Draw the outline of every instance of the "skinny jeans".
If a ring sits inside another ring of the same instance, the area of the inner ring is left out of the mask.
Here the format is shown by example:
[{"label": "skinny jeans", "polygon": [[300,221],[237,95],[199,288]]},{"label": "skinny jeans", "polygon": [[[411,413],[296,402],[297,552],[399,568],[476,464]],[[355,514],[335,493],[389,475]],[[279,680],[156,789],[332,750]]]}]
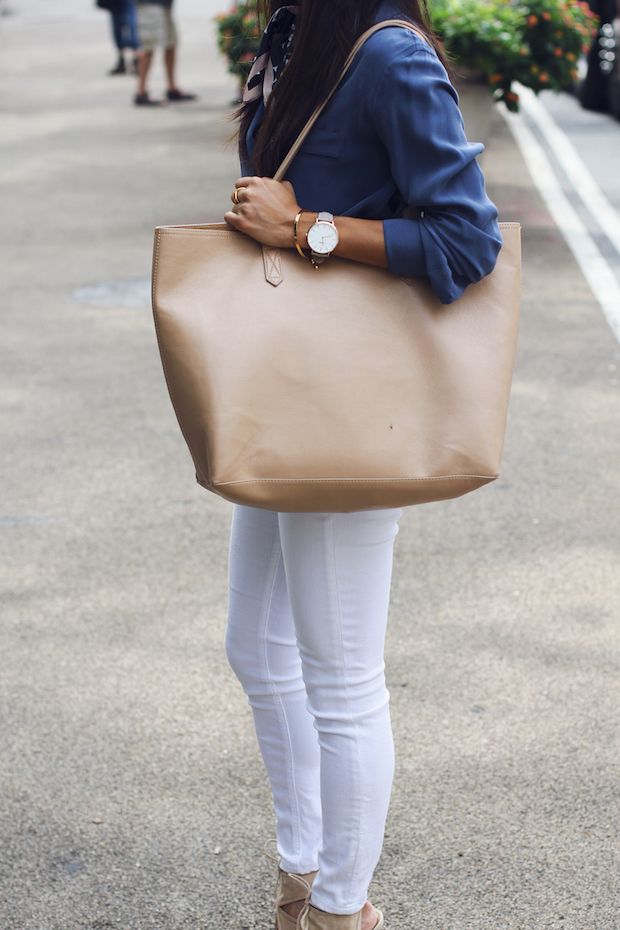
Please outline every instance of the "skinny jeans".
[{"label": "skinny jeans", "polygon": [[226,638],[227,655],[252,708],[256,734],[272,790],[277,822],[276,835],[282,870],[293,873],[318,872],[312,890],[311,903],[330,914],[352,914],[366,903],[368,886],[381,852],[394,768],[394,754],[383,658],[394,541],[402,511],[393,509],[347,514],[278,513],[235,505],[232,526],[229,573],[229,611]]}]

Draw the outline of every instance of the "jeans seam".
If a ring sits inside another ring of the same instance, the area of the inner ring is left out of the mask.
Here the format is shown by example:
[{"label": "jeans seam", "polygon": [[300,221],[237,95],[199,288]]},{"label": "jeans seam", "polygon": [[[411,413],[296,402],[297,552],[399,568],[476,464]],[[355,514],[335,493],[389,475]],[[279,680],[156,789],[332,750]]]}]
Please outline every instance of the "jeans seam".
[{"label": "jeans seam", "polygon": [[291,825],[296,856],[299,861],[301,854],[300,815],[293,764],[290,733],[281,697],[277,690],[271,675],[267,653],[267,634],[278,568],[283,559],[281,545],[277,541],[277,556],[273,568],[269,593],[266,601],[264,617],[261,626],[262,633],[261,638],[263,667],[275,701],[276,710],[282,731],[286,736],[285,745],[286,759],[286,780],[290,800],[289,807],[291,814]]},{"label": "jeans seam", "polygon": [[344,681],[343,682],[347,705],[347,711],[352,724],[355,737],[354,743],[356,749],[359,784],[359,797],[358,808],[360,816],[359,820],[358,843],[354,861],[350,872],[349,885],[347,889],[347,900],[349,900],[362,840],[363,826],[361,822],[361,816],[363,805],[361,801],[364,789],[363,774],[363,767],[359,758],[360,736],[356,719],[351,710],[348,679],[348,672],[344,645],[343,626],[340,593],[338,582],[335,533],[336,517],[331,515],[331,531],[332,565],[337,608],[339,637]]}]

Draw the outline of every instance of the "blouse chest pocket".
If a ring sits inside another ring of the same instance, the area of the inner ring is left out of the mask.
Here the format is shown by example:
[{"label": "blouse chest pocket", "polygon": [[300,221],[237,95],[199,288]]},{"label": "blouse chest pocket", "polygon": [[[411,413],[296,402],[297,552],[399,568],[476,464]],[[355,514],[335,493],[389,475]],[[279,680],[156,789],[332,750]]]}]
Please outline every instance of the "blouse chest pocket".
[{"label": "blouse chest pocket", "polygon": [[312,129],[301,147],[300,151],[307,153],[335,158],[339,157],[343,139],[342,134],[331,130]]}]

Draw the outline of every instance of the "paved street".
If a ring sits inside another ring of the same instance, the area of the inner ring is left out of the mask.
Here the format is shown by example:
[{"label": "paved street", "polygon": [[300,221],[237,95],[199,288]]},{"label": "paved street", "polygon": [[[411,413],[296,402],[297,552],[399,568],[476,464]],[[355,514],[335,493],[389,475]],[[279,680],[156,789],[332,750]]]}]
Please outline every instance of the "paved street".
[{"label": "paved street", "polygon": [[[2,229],[0,380],[0,930],[266,930],[271,927],[272,865],[262,852],[275,827],[248,707],[224,657],[228,505],[198,487],[167,396],[145,290],[155,224],[221,219],[236,173],[227,118],[236,89],[215,53],[211,21],[219,0],[178,0],[181,87],[200,94],[197,103],[148,111],[131,107],[134,79],[105,75],[114,62],[107,14],[80,0],[4,0],[0,28],[0,202]],[[524,224],[523,320],[502,474],[497,482],[463,499],[407,509],[398,536],[387,659],[397,751],[397,771],[385,848],[371,891],[392,930],[620,930],[620,742],[618,729],[620,629],[620,348],[586,280],[534,186],[507,124],[497,113],[485,163],[489,190],[504,218]],[[578,138],[566,114],[574,101],[556,98],[544,105],[563,125],[618,211],[618,124],[596,115],[597,136]],[[151,89],[164,88],[159,64]]]},{"label": "paved street", "polygon": [[615,208],[620,211],[620,122],[603,114],[582,109],[576,99],[569,95],[556,95],[550,92],[544,92],[541,96],[542,102],[559,127],[566,133],[592,173]]}]

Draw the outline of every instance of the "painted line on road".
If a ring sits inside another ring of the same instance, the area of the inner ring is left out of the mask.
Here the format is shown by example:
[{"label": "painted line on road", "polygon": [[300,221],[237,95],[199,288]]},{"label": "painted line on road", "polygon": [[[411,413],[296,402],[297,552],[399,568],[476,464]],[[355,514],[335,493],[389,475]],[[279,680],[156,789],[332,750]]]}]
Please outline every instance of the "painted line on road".
[{"label": "painted line on road", "polygon": [[498,108],[505,120],[523,156],[531,176],[554,221],[564,237],[601,308],[616,338],[620,343],[620,285],[613,271],[601,253],[589,232],[563,191],[546,153],[521,115],[509,113],[501,103]]},{"label": "painted line on road", "polygon": [[571,141],[539,100],[531,89],[519,85],[518,91],[522,108],[538,127],[558,162],[566,174],[573,187],[594,219],[620,255],[620,217],[595,180]]}]

